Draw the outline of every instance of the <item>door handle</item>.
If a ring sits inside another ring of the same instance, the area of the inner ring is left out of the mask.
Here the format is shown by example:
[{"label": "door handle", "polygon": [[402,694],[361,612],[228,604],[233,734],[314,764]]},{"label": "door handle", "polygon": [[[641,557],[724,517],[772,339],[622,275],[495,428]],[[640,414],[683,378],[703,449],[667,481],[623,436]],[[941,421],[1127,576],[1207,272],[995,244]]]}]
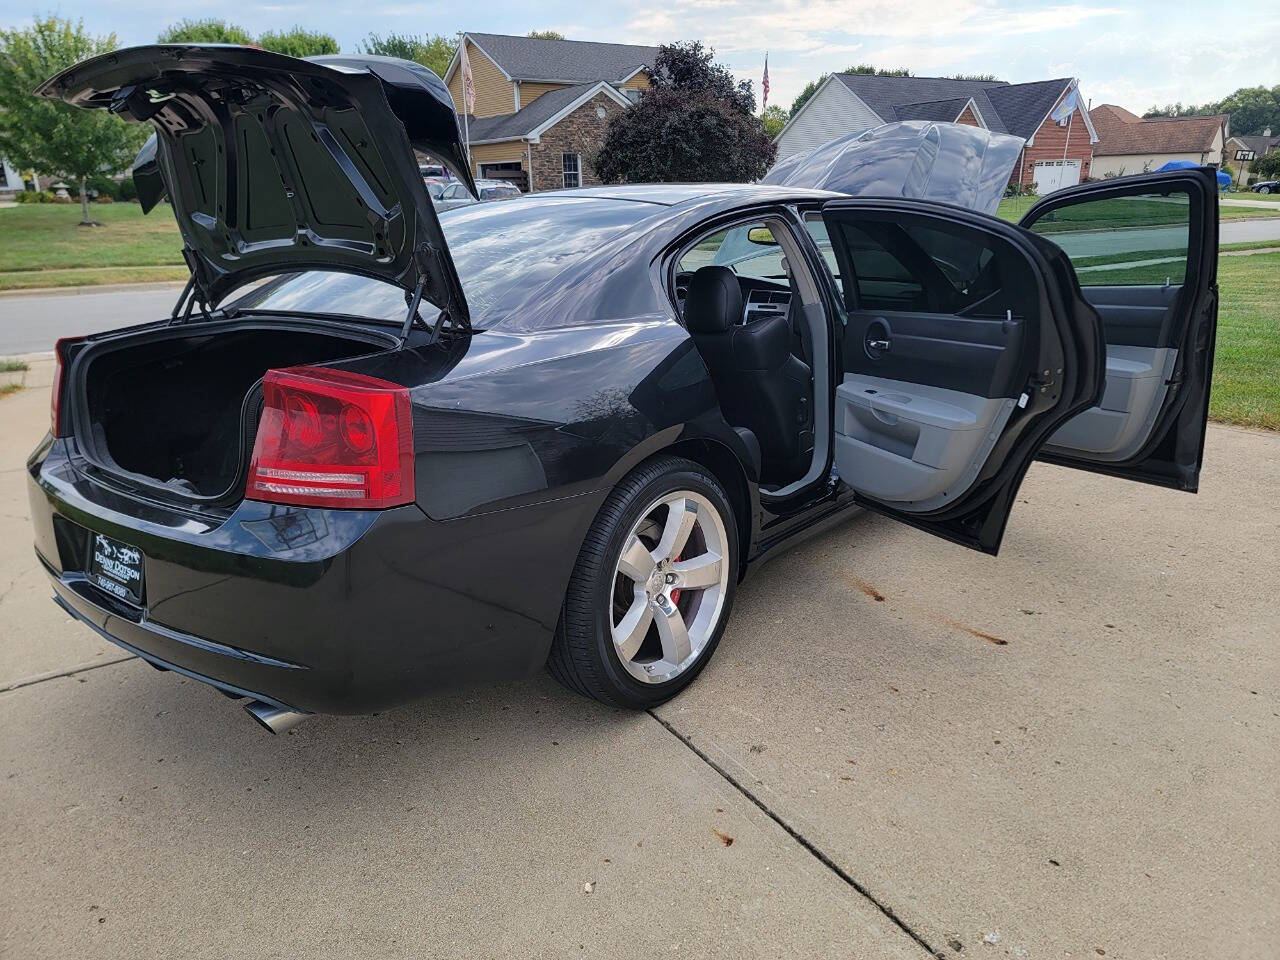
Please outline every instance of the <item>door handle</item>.
[{"label": "door handle", "polygon": [[865,344],[869,350],[874,352],[881,353],[889,351],[891,345],[889,339],[868,339]]}]

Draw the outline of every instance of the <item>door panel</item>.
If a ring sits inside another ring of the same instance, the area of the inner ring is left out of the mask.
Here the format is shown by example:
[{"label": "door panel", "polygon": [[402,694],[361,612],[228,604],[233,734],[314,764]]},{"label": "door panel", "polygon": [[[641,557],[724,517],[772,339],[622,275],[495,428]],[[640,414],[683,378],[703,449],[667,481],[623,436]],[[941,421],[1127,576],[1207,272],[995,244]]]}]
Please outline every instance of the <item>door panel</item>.
[{"label": "door panel", "polygon": [[1195,492],[1201,463],[1216,322],[1217,194],[1213,171],[1185,170],[1080,186],[1039,202],[1021,224],[1059,245],[1072,260],[1083,293],[1101,316],[1107,345],[1106,387],[1098,405],[1078,415],[1053,436],[1043,451],[1044,460]]},{"label": "door panel", "polygon": [[1173,344],[1174,310],[1183,288],[1180,284],[1118,286],[1082,286],[1082,293],[1102,317],[1105,336],[1108,344],[1151,347]]},{"label": "door panel", "polygon": [[1080,296],[1065,255],[1054,245],[994,219],[930,203],[865,199],[831,201],[822,209],[846,299],[848,323],[843,340],[843,377],[836,390],[834,442],[836,472],[868,507],[929,532],[994,554],[1022,475],[1049,432],[1098,400],[1102,382],[1102,334],[1100,317]]}]

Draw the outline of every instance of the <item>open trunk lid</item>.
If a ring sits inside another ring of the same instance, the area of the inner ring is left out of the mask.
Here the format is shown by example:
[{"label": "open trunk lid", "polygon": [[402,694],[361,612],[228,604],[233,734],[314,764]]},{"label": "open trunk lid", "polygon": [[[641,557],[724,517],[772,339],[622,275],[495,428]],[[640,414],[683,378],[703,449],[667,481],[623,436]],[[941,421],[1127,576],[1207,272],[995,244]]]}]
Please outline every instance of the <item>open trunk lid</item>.
[{"label": "open trunk lid", "polygon": [[475,193],[452,100],[439,76],[409,61],[367,56],[330,56],[304,60],[247,47],[224,45],[154,45],[119,50],[84,61],[44,82],[36,93],[81,107],[107,109],[129,120],[153,123],[158,134],[136,161],[141,198],[148,209],[167,194],[172,204],[199,299],[210,307],[241,283],[272,274],[313,269],[346,271],[394,283],[432,302],[459,324],[468,325],[467,306],[440,224],[427,194],[412,147],[417,147],[448,163]]},{"label": "open trunk lid", "polygon": [[859,197],[907,198],[950,203],[988,214],[995,214],[1024,143],[1023,139],[964,124],[914,120],[890,123],[832,140],[805,153],[790,156],[774,165],[763,179],[763,183],[807,188],[824,189]]}]

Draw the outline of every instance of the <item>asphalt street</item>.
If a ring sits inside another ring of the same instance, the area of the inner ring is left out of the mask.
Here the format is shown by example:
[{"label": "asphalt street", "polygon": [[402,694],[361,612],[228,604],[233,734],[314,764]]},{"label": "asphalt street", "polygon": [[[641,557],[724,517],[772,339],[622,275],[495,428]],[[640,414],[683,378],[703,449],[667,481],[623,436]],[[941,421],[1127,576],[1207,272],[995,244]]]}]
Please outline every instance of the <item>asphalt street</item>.
[{"label": "asphalt street", "polygon": [[223,695],[130,658],[59,612],[31,551],[24,459],[46,429],[48,362],[36,363],[27,390],[0,400],[0,957],[134,958],[727,957],[1217,958],[1274,960],[1280,931],[1280,612],[1280,435],[1213,426],[1198,497],[1039,463],[1026,477],[999,557],[985,557],[867,514],[781,556],[741,587],[734,618],[714,659],[692,687],[653,714],[615,712],[564,691],[548,678],[456,693],[366,718],[314,717],[281,738],[266,735]]}]

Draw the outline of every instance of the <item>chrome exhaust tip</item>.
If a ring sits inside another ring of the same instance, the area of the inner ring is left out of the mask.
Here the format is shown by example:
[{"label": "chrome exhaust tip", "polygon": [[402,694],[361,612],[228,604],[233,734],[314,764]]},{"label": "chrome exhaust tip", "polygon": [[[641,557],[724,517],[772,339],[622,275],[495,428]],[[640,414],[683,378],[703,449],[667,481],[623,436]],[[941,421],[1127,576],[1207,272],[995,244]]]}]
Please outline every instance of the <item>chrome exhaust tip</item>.
[{"label": "chrome exhaust tip", "polygon": [[308,714],[283,709],[258,701],[251,701],[245,704],[245,709],[256,722],[266,729],[274,734],[283,733],[300,723],[307,718]]}]

